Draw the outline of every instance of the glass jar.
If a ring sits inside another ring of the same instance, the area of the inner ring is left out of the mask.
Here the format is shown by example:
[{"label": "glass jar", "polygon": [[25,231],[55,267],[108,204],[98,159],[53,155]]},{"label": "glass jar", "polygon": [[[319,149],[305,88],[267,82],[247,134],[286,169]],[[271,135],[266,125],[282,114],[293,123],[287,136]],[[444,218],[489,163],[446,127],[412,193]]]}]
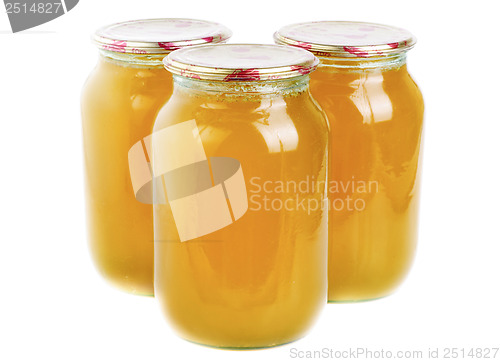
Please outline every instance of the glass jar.
[{"label": "glass jar", "polygon": [[421,93],[406,69],[406,52],[415,45],[415,39],[407,30],[371,23],[325,21],[287,25],[275,34],[275,42],[307,49],[320,58],[318,70],[311,76],[311,93],[326,113],[331,124],[330,141],[329,198],[329,302],[370,300],[388,295],[403,281],[413,261],[417,240],[419,195],[421,166],[421,147],[424,106]]},{"label": "glass jar", "polygon": [[229,44],[184,49],[173,52],[164,61],[167,69],[174,74],[174,93],[157,117],[152,138],[154,183],[165,193],[155,194],[154,217],[155,245],[155,294],[168,318],[182,337],[196,343],[224,348],[254,348],[278,345],[300,338],[309,327],[326,301],[327,212],[323,208],[326,191],[328,125],[324,116],[310,96],[308,74],[317,66],[317,58],[306,51],[273,45]]},{"label": "glass jar", "polygon": [[138,295],[153,295],[153,227],[151,197],[147,198],[147,185],[139,191],[133,183],[135,174],[129,174],[129,162],[136,160],[128,154],[131,147],[151,132],[156,114],[172,93],[172,75],[163,68],[162,59],[172,50],[190,45],[225,41],[231,34],[229,30],[219,24],[191,19],[151,19],[125,22],[104,27],[95,32],[94,41],[99,49],[99,60],[84,86],[81,102],[83,130],[88,236],[93,261],[103,276],[109,281],[124,290]]}]

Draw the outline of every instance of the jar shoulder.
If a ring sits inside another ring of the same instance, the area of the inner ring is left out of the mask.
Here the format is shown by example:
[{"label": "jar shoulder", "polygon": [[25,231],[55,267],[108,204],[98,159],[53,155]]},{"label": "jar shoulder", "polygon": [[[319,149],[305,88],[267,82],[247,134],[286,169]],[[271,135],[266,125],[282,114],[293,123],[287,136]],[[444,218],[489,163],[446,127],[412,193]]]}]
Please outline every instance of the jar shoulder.
[{"label": "jar shoulder", "polygon": [[130,98],[135,94],[151,94],[156,92],[160,95],[161,92],[166,93],[169,97],[172,92],[172,78],[171,74],[161,67],[141,67],[100,59],[94,68],[90,73],[83,87],[82,94],[83,98],[96,94],[102,96],[109,94],[119,95],[122,94],[126,97]]},{"label": "jar shoulder", "polygon": [[246,98],[242,96],[234,97],[227,96],[213,97],[205,97],[175,93],[160,111],[156,119],[154,128],[154,132],[188,121],[194,121],[204,144],[210,145],[215,149],[222,148],[227,145],[252,148],[257,152],[267,152],[272,153],[295,150],[301,145],[306,149],[315,144],[326,145],[328,134],[328,125],[324,115],[312,98],[309,93],[294,97],[250,97]]},{"label": "jar shoulder", "polygon": [[81,94],[81,104],[84,114],[92,115],[92,118],[115,118],[118,113],[122,119],[135,118],[139,121],[146,117],[153,119],[159,109],[172,94],[172,76],[166,70],[158,68],[141,68],[118,65],[104,61],[100,61],[90,74],[83,87]]},{"label": "jar shoulder", "polygon": [[340,96],[361,90],[382,89],[387,93],[392,93],[401,92],[421,97],[421,92],[416,82],[407,70],[406,66],[398,68],[384,70],[384,69],[361,71],[353,71],[345,70],[337,71],[325,68],[318,70],[311,75],[311,91],[315,97],[330,96],[334,92]]},{"label": "jar shoulder", "polygon": [[397,121],[403,114],[405,118],[411,118],[413,122],[422,122],[423,118],[424,104],[422,93],[414,80],[405,68],[385,71],[381,70],[373,70],[365,72],[343,72],[320,71],[311,77],[311,91],[314,97],[330,118],[338,117],[343,118],[350,114],[350,119],[358,119],[365,124],[376,123],[382,121]]}]

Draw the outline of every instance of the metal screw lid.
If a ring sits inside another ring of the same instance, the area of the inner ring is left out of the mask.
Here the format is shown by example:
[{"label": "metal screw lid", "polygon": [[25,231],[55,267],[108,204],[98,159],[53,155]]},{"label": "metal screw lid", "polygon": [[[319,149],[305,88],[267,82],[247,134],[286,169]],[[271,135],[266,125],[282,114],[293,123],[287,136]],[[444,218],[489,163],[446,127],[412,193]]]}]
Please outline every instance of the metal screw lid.
[{"label": "metal screw lid", "polygon": [[184,48],[170,53],[163,61],[166,69],[174,74],[197,79],[227,81],[254,81],[291,78],[310,73],[317,67],[319,60],[311,53],[301,49],[276,45],[252,44],[216,44],[218,45],[203,46]]},{"label": "metal screw lid", "polygon": [[320,21],[287,25],[278,30],[274,35],[275,43],[293,46],[308,50],[319,56],[350,57],[373,57],[405,52],[412,48],[416,42],[415,37],[405,29],[380,24],[361,22],[333,21]]},{"label": "metal screw lid", "polygon": [[134,20],[112,24],[98,29],[94,35],[93,39],[98,48],[114,52],[138,54],[157,54],[168,53],[176,49],[182,48],[187,46],[223,42],[230,38],[232,33],[229,29],[222,25],[217,23],[201,20],[174,18],[165,18],[163,19],[152,19]]}]

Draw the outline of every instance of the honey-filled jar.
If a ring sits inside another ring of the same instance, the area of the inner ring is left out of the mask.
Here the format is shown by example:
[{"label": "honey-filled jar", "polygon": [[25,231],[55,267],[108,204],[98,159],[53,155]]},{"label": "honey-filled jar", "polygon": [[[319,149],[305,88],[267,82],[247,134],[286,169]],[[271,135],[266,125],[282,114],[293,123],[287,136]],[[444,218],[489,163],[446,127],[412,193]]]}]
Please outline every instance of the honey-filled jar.
[{"label": "honey-filled jar", "polygon": [[274,45],[242,44],[223,44],[182,49],[171,53],[164,60],[166,68],[174,75],[174,92],[157,116],[150,145],[154,177],[155,295],[168,319],[181,337],[197,343],[223,348],[255,348],[279,345],[302,337],[326,302],[327,242],[327,213],[323,206],[326,194],[328,123],[309,92],[309,73],[317,67],[317,58],[307,51]]},{"label": "honey-filled jar", "polygon": [[93,39],[100,51],[97,65],[90,75],[84,87],[81,100],[85,173],[88,237],[92,258],[100,273],[111,283],[128,292],[140,295],[153,295],[153,222],[151,198],[146,196],[152,191],[148,184],[138,189],[135,175],[129,167],[137,161],[137,147],[143,138],[151,133],[156,114],[172,93],[172,75],[163,68],[162,59],[173,50],[192,45],[222,42],[230,38],[231,32],[222,25],[211,22],[189,19],[148,19],[113,24],[97,30]]},{"label": "honey-filled jar", "polygon": [[311,93],[327,115],[330,123],[329,200],[329,283],[328,298],[330,302],[339,302],[369,300],[386,296],[402,283],[413,261],[417,242],[418,216],[421,165],[421,150],[424,107],[422,95],[407,70],[406,59],[407,53],[415,44],[415,38],[407,30],[378,24],[357,22],[320,21],[285,26],[275,33],[275,42],[309,50],[321,60],[318,70],[311,75]]}]

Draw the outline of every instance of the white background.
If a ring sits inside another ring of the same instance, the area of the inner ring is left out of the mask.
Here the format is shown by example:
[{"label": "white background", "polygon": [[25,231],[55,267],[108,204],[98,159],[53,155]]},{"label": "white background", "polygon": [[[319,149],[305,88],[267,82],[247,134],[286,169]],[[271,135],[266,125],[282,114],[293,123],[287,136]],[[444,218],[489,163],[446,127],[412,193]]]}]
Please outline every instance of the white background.
[{"label": "white background", "polygon": [[[0,16],[0,211],[0,361],[238,361],[294,361],[292,348],[302,351],[330,348],[340,351],[352,348],[368,348],[374,351],[423,350],[443,348],[500,347],[500,238],[499,234],[500,78],[499,66],[500,56],[497,1],[331,1],[309,0],[304,2],[263,0],[237,1],[83,0],[67,15],[28,31],[12,35],[3,6]],[[221,22],[234,31],[233,42],[272,42],[272,34],[279,27],[294,22],[314,20],[357,20],[379,22],[407,28],[418,37],[418,45],[409,54],[409,69],[421,88],[426,102],[425,150],[419,247],[414,267],[404,285],[392,296],[377,301],[357,304],[327,305],[315,326],[306,337],[294,343],[273,349],[238,352],[202,347],[179,339],[165,322],[155,299],[127,295],[108,286],[95,271],[87,251],[83,196],[82,154],[79,97],[83,83],[96,62],[97,51],[90,42],[90,35],[99,26],[117,21],[151,17],[193,17]]]}]

